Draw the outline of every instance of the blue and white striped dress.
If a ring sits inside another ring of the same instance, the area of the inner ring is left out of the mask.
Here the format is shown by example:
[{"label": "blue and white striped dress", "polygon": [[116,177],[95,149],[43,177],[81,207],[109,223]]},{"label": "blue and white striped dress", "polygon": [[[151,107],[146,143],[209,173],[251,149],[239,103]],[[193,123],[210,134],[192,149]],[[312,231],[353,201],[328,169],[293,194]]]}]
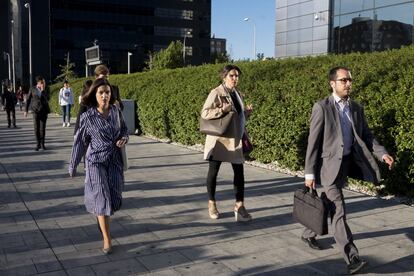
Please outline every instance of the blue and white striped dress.
[{"label": "blue and white striped dress", "polygon": [[[128,137],[128,133],[127,128],[122,116],[116,106],[111,105],[108,118],[104,118],[95,107],[89,109],[81,115],[79,128],[75,135],[69,168],[69,172],[72,176],[75,171],[86,151],[85,162],[86,166],[85,189],[85,196],[84,200],[87,211],[96,215],[100,215],[110,216],[122,206],[122,193],[124,182],[123,164],[120,149],[116,145],[116,141],[123,137]],[[119,126],[118,115],[120,119],[121,126]]]}]

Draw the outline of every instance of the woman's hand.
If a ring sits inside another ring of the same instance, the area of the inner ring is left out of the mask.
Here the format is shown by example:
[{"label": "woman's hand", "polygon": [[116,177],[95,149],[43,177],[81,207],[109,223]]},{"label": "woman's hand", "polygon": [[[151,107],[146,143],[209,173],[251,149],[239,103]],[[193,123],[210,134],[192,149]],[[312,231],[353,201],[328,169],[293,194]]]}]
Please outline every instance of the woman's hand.
[{"label": "woman's hand", "polygon": [[116,142],[116,146],[118,146],[120,148],[124,146],[125,146],[125,145],[128,141],[129,140],[125,137],[123,137]]},{"label": "woman's hand", "polygon": [[249,117],[253,110],[253,105],[251,104],[248,105],[247,104],[245,108],[246,116]]},{"label": "woman's hand", "polygon": [[227,113],[231,111],[232,109],[232,105],[229,103],[227,103],[223,102],[221,106],[221,107],[223,111],[223,112]]}]

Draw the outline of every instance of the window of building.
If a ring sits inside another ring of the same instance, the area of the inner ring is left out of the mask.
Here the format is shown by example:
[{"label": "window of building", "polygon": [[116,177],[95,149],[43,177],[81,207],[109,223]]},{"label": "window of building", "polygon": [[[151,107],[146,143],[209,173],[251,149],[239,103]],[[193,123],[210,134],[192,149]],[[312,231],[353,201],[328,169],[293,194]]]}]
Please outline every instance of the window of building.
[{"label": "window of building", "polygon": [[169,9],[157,8],[155,11],[155,16],[160,17],[172,18],[177,19],[193,20],[193,11],[191,10],[185,10]]}]

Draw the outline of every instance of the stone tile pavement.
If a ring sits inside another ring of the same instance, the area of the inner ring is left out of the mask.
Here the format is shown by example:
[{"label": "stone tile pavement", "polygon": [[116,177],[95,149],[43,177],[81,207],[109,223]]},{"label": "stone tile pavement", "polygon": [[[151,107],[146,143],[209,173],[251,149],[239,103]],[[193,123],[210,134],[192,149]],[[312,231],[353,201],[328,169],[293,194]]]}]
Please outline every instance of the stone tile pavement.
[{"label": "stone tile pavement", "polygon": [[[83,180],[82,165],[78,168],[79,176],[73,179],[68,177],[67,168],[74,128],[62,128],[59,116],[50,116],[47,126],[47,151],[34,152],[35,147],[31,115],[26,120],[18,110],[17,129],[7,129],[5,111],[0,111],[0,275],[246,275],[343,275],[347,270],[331,235],[319,238],[325,250],[314,251],[304,245],[300,238],[302,227],[293,220],[291,215],[293,191],[304,184],[302,179],[251,166],[245,165],[246,187],[246,206],[255,219],[249,223],[235,223],[232,211],[233,206],[232,175],[231,165],[224,164],[220,172],[217,195],[218,207],[224,217],[216,221],[208,219],[205,182],[207,163],[203,161],[201,153],[177,146],[158,142],[143,137],[131,136],[128,151],[131,167],[126,173],[123,208],[112,217],[111,231],[113,236],[114,253],[105,257],[101,252],[102,243],[94,217],[85,211],[83,203]],[[362,256],[371,263],[363,273],[367,275],[414,275],[414,208],[394,202],[375,198],[354,192],[346,191],[349,222]]]}]

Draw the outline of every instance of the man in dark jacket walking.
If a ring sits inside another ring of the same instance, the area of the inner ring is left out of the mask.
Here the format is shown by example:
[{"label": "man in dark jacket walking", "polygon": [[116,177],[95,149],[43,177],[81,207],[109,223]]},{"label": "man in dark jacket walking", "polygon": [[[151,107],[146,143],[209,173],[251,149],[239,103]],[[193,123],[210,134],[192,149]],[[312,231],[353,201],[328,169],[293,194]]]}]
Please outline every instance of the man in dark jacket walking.
[{"label": "man in dark jacket walking", "polygon": [[11,86],[8,86],[4,93],[3,93],[1,97],[3,106],[6,111],[7,114],[8,128],[10,128],[12,123],[15,128],[16,128],[16,124],[15,107],[17,100],[15,93],[12,90]]},{"label": "man in dark jacket walking", "polygon": [[30,89],[26,103],[25,111],[23,116],[27,117],[27,113],[30,105],[33,115],[34,130],[37,142],[35,149],[37,151],[41,148],[46,151],[45,144],[45,137],[46,123],[48,115],[50,111],[49,102],[50,96],[46,88],[44,77],[38,76],[36,78],[37,85]]}]

